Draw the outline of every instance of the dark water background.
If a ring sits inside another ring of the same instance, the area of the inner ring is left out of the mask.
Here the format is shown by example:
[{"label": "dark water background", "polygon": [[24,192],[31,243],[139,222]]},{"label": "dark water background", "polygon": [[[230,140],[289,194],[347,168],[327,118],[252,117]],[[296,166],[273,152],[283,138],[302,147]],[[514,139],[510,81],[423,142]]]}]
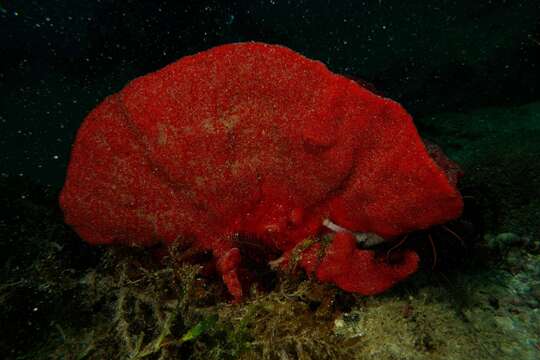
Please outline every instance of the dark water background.
[{"label": "dark water background", "polygon": [[362,1],[123,1],[116,0],[90,1],[51,0],[45,1],[0,1],[0,173],[2,177],[28,177],[35,181],[58,188],[62,183],[71,145],[76,131],[85,115],[104,97],[119,90],[131,79],[157,69],[181,57],[224,43],[253,40],[285,45],[309,57],[323,61],[331,70],[371,83],[379,92],[400,102],[416,117],[442,112],[468,110],[488,105],[504,106],[528,103],[540,99],[540,3],[536,0],[498,1],[400,1],[384,0]]},{"label": "dark water background", "polygon": [[[90,359],[143,358],[134,340],[152,347],[152,358],[233,359],[253,349],[256,358],[304,358],[336,358],[351,359],[346,346],[351,339],[359,344],[361,359],[539,359],[540,350],[540,51],[540,0],[393,0],[343,1],[271,0],[260,1],[0,0],[0,359]],[[289,284],[263,265],[272,291],[232,308],[228,302],[221,281],[178,270],[184,268],[171,256],[164,269],[146,249],[88,246],[66,225],[57,203],[76,132],[88,112],[107,96],[120,90],[130,80],[158,69],[182,57],[222,44],[241,41],[259,41],[284,45],[374,89],[378,93],[400,102],[412,115],[422,136],[439,144],[465,171],[459,187],[465,199],[465,215],[445,228],[432,231],[434,242],[426,242],[425,232],[410,236],[425,242],[404,244],[418,250],[422,261],[419,273],[381,297],[356,298],[345,292],[304,281],[288,293],[280,286]],[[186,334],[195,337],[181,344],[164,344],[164,333],[181,340]],[[182,305],[181,311],[168,309],[171,298]],[[337,334],[339,319],[351,338]],[[199,283],[195,296],[186,290]],[[301,347],[313,357],[301,356]]]}]

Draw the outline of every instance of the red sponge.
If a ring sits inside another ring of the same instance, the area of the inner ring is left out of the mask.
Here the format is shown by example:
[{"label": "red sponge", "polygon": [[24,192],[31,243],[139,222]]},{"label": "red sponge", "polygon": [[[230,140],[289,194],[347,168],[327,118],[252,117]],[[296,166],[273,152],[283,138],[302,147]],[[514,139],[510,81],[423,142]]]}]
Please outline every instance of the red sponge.
[{"label": "red sponge", "polygon": [[[133,80],[122,90],[106,99],[88,115],[78,132],[60,201],[67,222],[88,242],[94,244],[123,243],[144,246],[160,243],[170,244],[180,237],[193,237],[195,246],[212,251],[229,290],[238,300],[242,295],[236,269],[243,264],[234,240],[237,233],[248,233],[262,245],[284,252],[290,251],[306,238],[318,235],[325,218],[352,231],[373,233],[386,238],[439,224],[460,216],[463,203],[453,178],[444,171],[448,164],[441,152],[435,161],[431,158],[406,111],[394,101],[377,96],[350,79],[331,72],[320,62],[309,59],[285,47],[260,43],[240,43],[221,46],[179,60],[155,72]],[[407,253],[400,266],[380,264],[371,253],[354,249],[349,236],[338,235],[316,273],[322,281],[333,281],[346,290],[364,293],[374,293],[383,290],[416,268],[417,256]]]}]

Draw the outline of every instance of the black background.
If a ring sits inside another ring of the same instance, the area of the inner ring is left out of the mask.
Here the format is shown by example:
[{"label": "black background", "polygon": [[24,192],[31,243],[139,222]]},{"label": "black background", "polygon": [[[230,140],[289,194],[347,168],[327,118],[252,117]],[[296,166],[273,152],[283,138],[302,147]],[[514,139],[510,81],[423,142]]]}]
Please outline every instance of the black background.
[{"label": "black background", "polygon": [[399,101],[416,117],[450,111],[462,111],[479,107],[523,104],[540,99],[540,2],[536,0],[510,1],[397,1],[385,0],[363,1],[129,1],[79,1],[73,0],[23,1],[0,1],[0,172],[2,177],[27,177],[44,184],[61,187],[73,138],[84,116],[104,97],[119,90],[131,79],[157,69],[181,57],[224,43],[254,40],[285,45],[309,57],[323,61],[334,71],[371,83],[380,93]]}]

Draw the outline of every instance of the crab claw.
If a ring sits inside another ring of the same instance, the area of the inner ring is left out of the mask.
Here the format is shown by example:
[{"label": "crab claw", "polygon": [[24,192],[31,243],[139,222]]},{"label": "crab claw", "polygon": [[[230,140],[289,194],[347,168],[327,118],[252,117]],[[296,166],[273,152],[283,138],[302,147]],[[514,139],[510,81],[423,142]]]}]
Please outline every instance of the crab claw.
[{"label": "crab claw", "polygon": [[233,297],[235,302],[239,302],[242,300],[243,294],[242,284],[241,283],[238,276],[238,268],[240,264],[241,260],[241,256],[239,248],[232,248],[218,258],[217,264],[217,268],[229,292]]},{"label": "crab claw", "polygon": [[335,235],[331,244],[314,272],[318,280],[322,282],[333,283],[345,291],[353,292],[365,295],[372,295],[380,293],[390,288],[416,271],[418,267],[419,259],[418,255],[412,251],[405,251],[400,262],[391,264],[375,256],[375,252],[370,250],[359,250],[356,246],[356,240],[353,234],[345,232],[340,232]]}]

